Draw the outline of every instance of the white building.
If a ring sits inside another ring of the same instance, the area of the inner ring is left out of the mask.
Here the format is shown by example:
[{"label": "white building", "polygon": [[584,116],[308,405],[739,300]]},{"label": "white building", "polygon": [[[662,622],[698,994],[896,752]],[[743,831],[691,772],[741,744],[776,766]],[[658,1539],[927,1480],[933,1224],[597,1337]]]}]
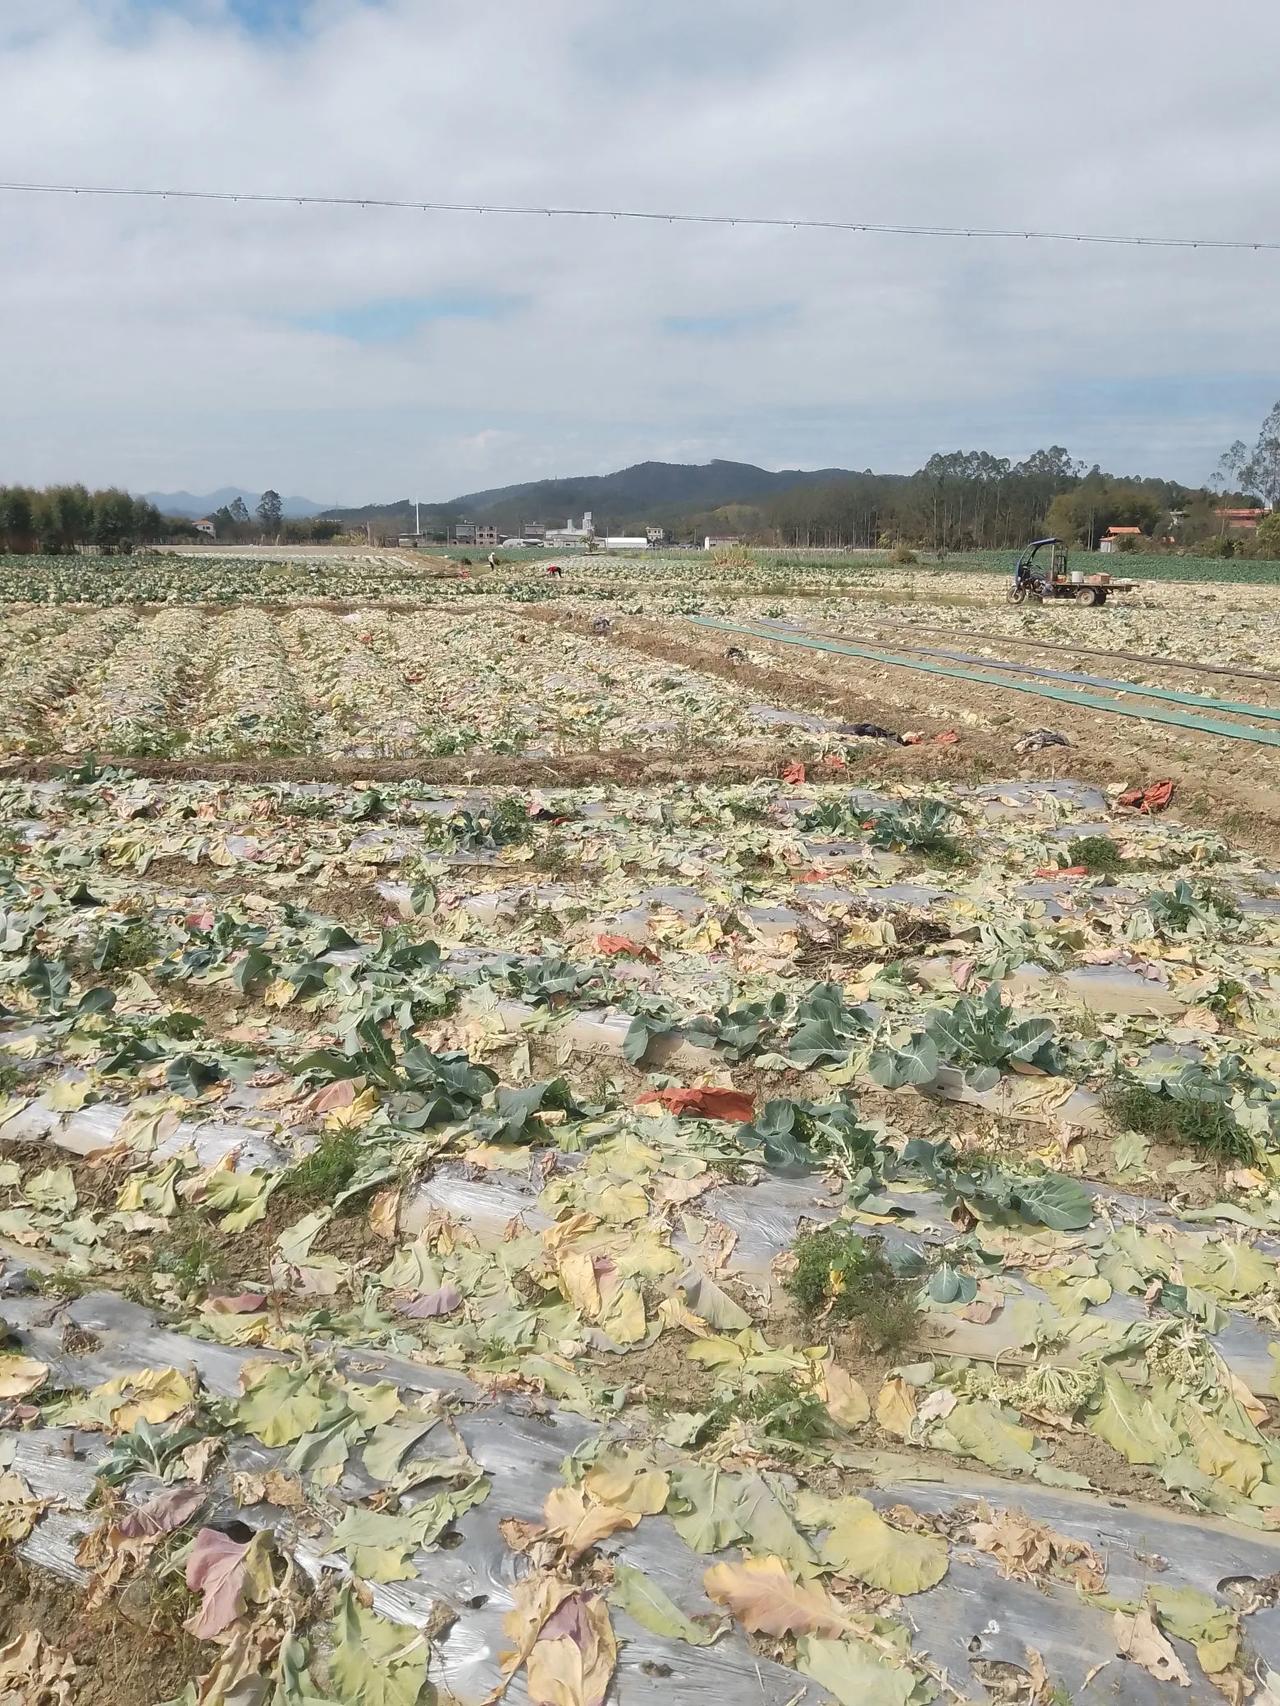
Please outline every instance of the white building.
[{"label": "white building", "polygon": [[605,536],[604,544],[605,550],[636,550],[643,551],[650,548],[650,540],[645,536]]},{"label": "white building", "polygon": [[571,516],[563,529],[547,529],[545,535],[545,542],[548,546],[565,547],[585,547],[588,540],[594,538],[593,513],[588,509],[583,515],[580,526],[575,524]]},{"label": "white building", "polygon": [[203,518],[193,521],[194,530],[209,538],[216,539],[216,526],[212,518]]}]

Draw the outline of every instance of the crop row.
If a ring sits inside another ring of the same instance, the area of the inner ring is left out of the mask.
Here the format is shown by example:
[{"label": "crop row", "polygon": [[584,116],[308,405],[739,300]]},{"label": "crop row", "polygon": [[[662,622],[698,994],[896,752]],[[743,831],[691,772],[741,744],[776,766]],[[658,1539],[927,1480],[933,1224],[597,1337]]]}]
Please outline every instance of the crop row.
[{"label": "crop row", "polygon": [[163,612],[126,635],[117,648],[97,664],[50,718],[49,743],[59,751],[76,752],[101,746],[107,734],[112,752],[128,756],[162,755],[173,751],[185,741],[184,701],[197,690],[210,646],[209,623],[198,611],[178,609]]}]

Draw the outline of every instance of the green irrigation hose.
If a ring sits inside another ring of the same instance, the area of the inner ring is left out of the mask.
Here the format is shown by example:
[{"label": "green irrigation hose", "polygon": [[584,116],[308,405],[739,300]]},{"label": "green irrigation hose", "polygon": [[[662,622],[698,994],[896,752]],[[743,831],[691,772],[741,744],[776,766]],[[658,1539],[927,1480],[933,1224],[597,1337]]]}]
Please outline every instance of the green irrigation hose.
[{"label": "green irrigation hose", "polygon": [[866,648],[807,635],[789,634],[695,616],[688,619],[695,625],[755,639],[839,654],[900,668],[1026,694],[1082,708],[1121,715],[1280,748],[1280,733],[1149,706],[1139,706],[1093,694],[1010,680],[975,671],[912,660]]},{"label": "green irrigation hose", "polygon": [[[993,658],[905,641],[890,642],[896,652],[917,653],[955,663],[981,666],[1000,672],[1041,678],[1086,687],[1101,688],[1182,705],[1199,707],[1280,723],[1280,709],[1226,699],[1217,696],[1137,684],[1122,678],[1110,678],[1062,670],[1000,658]],[[823,630],[823,637],[842,637],[829,635]]]}]

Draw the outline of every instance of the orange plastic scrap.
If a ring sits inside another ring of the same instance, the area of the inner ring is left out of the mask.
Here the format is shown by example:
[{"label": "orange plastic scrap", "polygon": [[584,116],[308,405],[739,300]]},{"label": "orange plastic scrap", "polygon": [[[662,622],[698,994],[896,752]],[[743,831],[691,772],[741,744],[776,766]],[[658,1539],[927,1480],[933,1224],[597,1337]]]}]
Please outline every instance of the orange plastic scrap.
[{"label": "orange plastic scrap", "polygon": [[1049,879],[1069,877],[1079,877],[1087,874],[1087,867],[1082,865],[1063,867],[1050,866],[1038,868],[1034,873],[1036,877]]},{"label": "orange plastic scrap", "polygon": [[678,1115],[687,1113],[710,1119],[718,1119],[740,1123],[752,1121],[755,1111],[754,1097],[746,1092],[714,1087],[694,1088],[671,1088],[647,1091],[637,1099],[637,1106],[657,1102],[669,1111]]},{"label": "orange plastic scrap", "polygon": [[1121,794],[1117,802],[1120,806],[1132,808],[1148,814],[1162,811],[1168,807],[1173,797],[1175,786],[1173,780],[1165,778],[1146,785],[1138,784]]},{"label": "orange plastic scrap", "polygon": [[649,946],[635,941],[630,937],[614,934],[602,934],[595,937],[594,947],[603,954],[613,956],[624,956],[640,958],[656,962],[659,957]]},{"label": "orange plastic scrap", "polygon": [[921,745],[930,742],[937,745],[947,746],[957,744],[961,738],[955,729],[946,729],[930,737],[921,731],[906,731],[900,738],[900,744],[907,746]]},{"label": "orange plastic scrap", "polygon": [[802,785],[806,782],[806,769],[804,763],[795,761],[785,766],[781,774],[781,780],[787,784]]}]

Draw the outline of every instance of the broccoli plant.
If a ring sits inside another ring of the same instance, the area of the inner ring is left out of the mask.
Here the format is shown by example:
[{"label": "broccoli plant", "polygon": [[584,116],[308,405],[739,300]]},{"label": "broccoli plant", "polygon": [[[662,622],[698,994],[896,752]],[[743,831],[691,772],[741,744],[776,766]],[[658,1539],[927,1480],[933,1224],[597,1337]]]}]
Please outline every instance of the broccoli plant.
[{"label": "broccoli plant", "polygon": [[1053,1022],[1045,1017],[1015,1020],[1012,1007],[1004,1003],[994,983],[979,997],[961,997],[952,1007],[929,1013],[922,1027],[913,1030],[904,1045],[882,1044],[872,1052],[868,1069],[873,1080],[889,1090],[907,1086],[924,1088],[936,1082],[943,1063],[963,1070],[966,1087],[979,1093],[996,1087],[1003,1068],[1055,1076],[1064,1070],[1065,1059],[1054,1037]]}]

